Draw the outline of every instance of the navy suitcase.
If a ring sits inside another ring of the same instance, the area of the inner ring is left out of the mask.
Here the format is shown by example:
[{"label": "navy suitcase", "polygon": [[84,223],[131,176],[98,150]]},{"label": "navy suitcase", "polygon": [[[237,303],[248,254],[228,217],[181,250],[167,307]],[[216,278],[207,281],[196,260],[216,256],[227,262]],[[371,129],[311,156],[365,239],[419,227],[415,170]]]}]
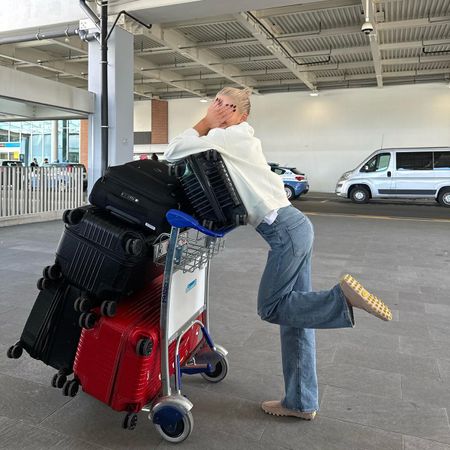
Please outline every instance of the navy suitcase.
[{"label": "navy suitcase", "polygon": [[[105,210],[90,206],[66,211],[63,217],[66,225],[57,249],[55,265],[44,270],[44,282],[49,278],[56,278],[61,275],[72,284],[82,290],[82,295],[75,303],[75,309],[85,313],[98,306],[102,315],[114,316],[116,307],[116,302],[119,298],[130,295],[142,287],[161,272],[160,268],[156,267],[152,260],[151,250],[154,238],[143,233],[141,229],[121,220]],[[95,324],[95,317],[92,313],[82,315],[80,324],[88,329]]]},{"label": "navy suitcase", "polygon": [[227,168],[220,153],[214,150],[210,150],[189,156],[173,165],[172,172],[178,176],[186,196],[191,204],[197,218],[205,227],[214,230],[227,230],[247,223],[247,211],[232,181]]},{"label": "navy suitcase", "polygon": [[52,383],[54,387],[62,387],[66,380],[67,375],[73,372],[73,364],[81,332],[79,324],[80,313],[75,311],[73,307],[74,300],[80,296],[80,290],[72,286],[63,280],[47,282],[47,287],[39,293],[25,325],[20,339],[17,343],[8,349],[7,356],[15,359],[20,358],[24,349],[33,358],[41,361],[59,371],[54,377]]},{"label": "navy suitcase", "polygon": [[175,176],[169,175],[168,166],[162,162],[150,160],[139,160],[122,165],[109,167],[104,175],[95,183],[89,198],[90,203],[99,207],[107,209],[129,222],[137,224],[158,235],[171,230],[164,214],[170,209],[182,209],[186,211],[185,198],[179,182]]}]

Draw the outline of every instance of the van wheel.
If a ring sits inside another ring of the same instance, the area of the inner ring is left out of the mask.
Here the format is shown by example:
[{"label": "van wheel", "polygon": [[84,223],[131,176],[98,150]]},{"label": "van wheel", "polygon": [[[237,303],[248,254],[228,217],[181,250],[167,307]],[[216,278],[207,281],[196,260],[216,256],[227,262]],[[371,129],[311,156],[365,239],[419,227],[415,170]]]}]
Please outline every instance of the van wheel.
[{"label": "van wheel", "polygon": [[354,203],[358,203],[360,204],[365,203],[369,203],[368,202],[370,198],[370,194],[367,188],[363,187],[353,187],[350,193],[350,198]]},{"label": "van wheel", "polygon": [[438,201],[442,206],[446,207],[450,207],[450,188],[443,188],[439,193],[438,197]]}]

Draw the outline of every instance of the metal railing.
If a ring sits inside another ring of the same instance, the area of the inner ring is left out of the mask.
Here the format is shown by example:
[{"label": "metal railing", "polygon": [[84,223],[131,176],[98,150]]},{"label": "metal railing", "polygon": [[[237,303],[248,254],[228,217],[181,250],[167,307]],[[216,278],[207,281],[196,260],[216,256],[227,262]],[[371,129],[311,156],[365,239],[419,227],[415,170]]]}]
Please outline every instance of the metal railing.
[{"label": "metal railing", "polygon": [[63,210],[81,206],[84,200],[83,191],[83,168],[77,167],[62,168],[58,167],[0,167],[0,218],[19,216],[25,216]]}]

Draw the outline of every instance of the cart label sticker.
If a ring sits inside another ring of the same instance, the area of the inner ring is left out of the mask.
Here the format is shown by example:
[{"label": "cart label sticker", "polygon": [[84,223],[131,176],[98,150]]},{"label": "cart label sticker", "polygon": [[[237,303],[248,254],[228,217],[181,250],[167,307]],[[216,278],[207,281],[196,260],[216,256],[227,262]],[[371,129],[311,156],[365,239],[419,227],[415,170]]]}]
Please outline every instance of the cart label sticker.
[{"label": "cart label sticker", "polygon": [[193,289],[197,284],[197,279],[194,279],[194,280],[187,284],[186,291],[185,291],[186,293]]}]

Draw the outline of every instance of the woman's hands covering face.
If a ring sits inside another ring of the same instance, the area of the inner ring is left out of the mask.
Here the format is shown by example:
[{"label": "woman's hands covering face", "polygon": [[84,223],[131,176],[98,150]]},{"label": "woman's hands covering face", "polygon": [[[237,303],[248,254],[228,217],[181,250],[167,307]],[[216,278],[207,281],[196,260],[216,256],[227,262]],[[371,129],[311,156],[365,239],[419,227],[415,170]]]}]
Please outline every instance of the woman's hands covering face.
[{"label": "woman's hands covering face", "polygon": [[236,111],[236,104],[225,103],[221,98],[216,98],[212,104],[208,108],[205,118],[210,128],[224,128],[229,125],[229,121],[231,120],[234,115]]}]

